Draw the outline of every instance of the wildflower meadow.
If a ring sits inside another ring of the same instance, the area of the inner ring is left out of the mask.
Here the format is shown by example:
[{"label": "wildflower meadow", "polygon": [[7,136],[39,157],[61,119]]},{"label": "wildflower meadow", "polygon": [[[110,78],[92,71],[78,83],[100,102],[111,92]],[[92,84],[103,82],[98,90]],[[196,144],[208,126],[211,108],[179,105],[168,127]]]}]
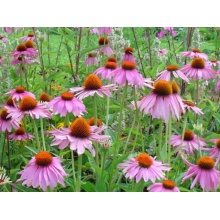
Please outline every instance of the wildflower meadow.
[{"label": "wildflower meadow", "polygon": [[220,88],[220,28],[216,27],[0,27],[0,34],[0,192],[142,192],[146,195],[151,192],[220,192],[220,110],[219,106]]}]

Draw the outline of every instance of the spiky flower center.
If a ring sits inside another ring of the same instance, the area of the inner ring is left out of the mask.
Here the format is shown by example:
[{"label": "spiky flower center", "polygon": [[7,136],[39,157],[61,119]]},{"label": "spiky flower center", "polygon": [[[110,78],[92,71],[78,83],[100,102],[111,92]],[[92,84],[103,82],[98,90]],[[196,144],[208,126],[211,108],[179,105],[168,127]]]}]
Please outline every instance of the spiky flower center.
[{"label": "spiky flower center", "polygon": [[70,127],[70,135],[75,136],[73,137],[83,138],[87,138],[91,135],[91,131],[90,126],[86,119],[85,119],[81,117],[82,118],[78,118],[73,121]]},{"label": "spiky flower center", "polygon": [[114,57],[109,57],[107,61],[108,62],[112,62],[116,63],[116,58]]},{"label": "spiky flower center", "polygon": [[164,188],[166,189],[170,189],[170,190],[174,189],[176,185],[173,181],[169,180],[164,180],[163,183],[162,182]]},{"label": "spiky flower center", "polygon": [[0,40],[1,40],[6,37],[3,36],[0,36]]},{"label": "spiky flower center", "polygon": [[152,159],[149,155],[145,153],[143,153],[139,154],[136,158],[136,160],[139,162],[139,166],[146,168],[148,168],[153,164],[153,160]]},{"label": "spiky flower center", "polygon": [[23,86],[19,86],[15,88],[16,93],[24,93],[25,92],[25,88],[21,87]]},{"label": "spiky flower center", "polygon": [[172,72],[172,71],[176,71],[180,68],[176,65],[171,65],[167,66],[166,70]]},{"label": "spiky flower center", "polygon": [[28,36],[29,37],[34,37],[34,34],[33,33],[29,33]]},{"label": "spiky flower center", "polygon": [[194,133],[190,130],[185,130],[184,137],[185,142],[186,141],[190,141],[193,140],[194,136]]},{"label": "spiky flower center", "polygon": [[154,87],[153,92],[154,93],[160,96],[168,96],[172,94],[172,88],[169,82],[168,82],[164,80],[158,80],[158,81],[154,83]]},{"label": "spiky flower center", "polygon": [[197,53],[201,53],[201,52],[198,48],[194,48],[193,47],[192,52]]},{"label": "spiky flower center", "polygon": [[[90,118],[88,122],[90,126],[94,126],[95,125],[95,121],[93,116],[92,118]],[[97,126],[102,126],[102,121],[101,120],[97,118]]]},{"label": "spiky flower center", "polygon": [[105,68],[109,69],[113,69],[112,70],[117,68],[117,64],[114,62],[106,62],[105,64]]},{"label": "spiky flower center", "polygon": [[34,48],[34,42],[32,40],[28,40],[25,42],[25,46],[28,48]]},{"label": "spiky flower center", "polygon": [[53,159],[52,155],[50,153],[43,151],[40,152],[35,156],[36,162],[37,165],[40,166],[44,167],[50,165]]},{"label": "spiky flower center", "polygon": [[217,63],[217,59],[216,58],[212,58],[210,61],[213,63]]},{"label": "spiky flower center", "polygon": [[61,98],[66,101],[68,101],[72,100],[74,96],[73,93],[69,92],[64,92],[61,94]]},{"label": "spiky flower center", "polygon": [[35,99],[29,96],[26,96],[22,98],[20,102],[20,105],[19,106],[21,111],[27,111],[35,109],[37,105],[37,103]]},{"label": "spiky flower center", "polygon": [[2,179],[0,179],[0,183],[6,182]]},{"label": "spiky flower center", "polygon": [[100,79],[94,74],[91,74],[87,76],[84,82],[83,86],[84,86],[86,90],[97,90],[101,88],[102,87],[102,83]]},{"label": "spiky flower center", "polygon": [[214,166],[215,163],[213,159],[207,156],[203,156],[205,157],[201,157],[197,162],[198,166],[202,169],[207,170],[211,170]]},{"label": "spiky flower center", "polygon": [[191,67],[195,68],[196,69],[204,69],[205,65],[205,63],[203,59],[199,57],[196,58],[195,57],[191,63]]},{"label": "spiky flower center", "polygon": [[196,105],[192,102],[187,100],[182,102],[187,105],[192,107]]},{"label": "spiky flower center", "polygon": [[99,44],[100,46],[102,45],[106,45],[110,42],[109,41],[106,37],[102,36],[99,40]]},{"label": "spiky flower center", "polygon": [[89,52],[91,53],[88,53],[88,57],[93,57],[93,53]]},{"label": "spiky flower center", "polygon": [[218,138],[216,142],[216,146],[220,151],[220,138],[219,139]]},{"label": "spiky flower center", "polygon": [[129,47],[128,46],[125,50],[125,53],[128,54],[132,54],[133,52],[133,48]]},{"label": "spiky flower center", "polygon": [[178,84],[174,81],[172,83],[172,92],[173,94],[177,94],[179,92],[179,88]]},{"label": "spiky flower center", "polygon": [[39,100],[43,102],[49,102],[51,99],[49,95],[50,94],[48,94],[44,92],[40,95],[40,96]]},{"label": "spiky flower center", "polygon": [[17,51],[22,52],[22,51],[26,51],[27,47],[26,48],[25,44],[19,44],[17,47]]},{"label": "spiky flower center", "polygon": [[136,64],[130,61],[126,61],[122,62],[122,65],[121,65],[124,70],[134,70],[136,68]]},{"label": "spiky flower center", "polygon": [[14,107],[14,103],[11,95],[7,100],[6,103],[8,106]]},{"label": "spiky flower center", "polygon": [[11,117],[7,118],[8,115],[7,110],[6,108],[3,108],[0,114],[0,118],[5,121],[7,121],[11,119]]},{"label": "spiky flower center", "polygon": [[25,130],[21,127],[19,127],[15,132],[16,135],[21,135],[25,134]]}]

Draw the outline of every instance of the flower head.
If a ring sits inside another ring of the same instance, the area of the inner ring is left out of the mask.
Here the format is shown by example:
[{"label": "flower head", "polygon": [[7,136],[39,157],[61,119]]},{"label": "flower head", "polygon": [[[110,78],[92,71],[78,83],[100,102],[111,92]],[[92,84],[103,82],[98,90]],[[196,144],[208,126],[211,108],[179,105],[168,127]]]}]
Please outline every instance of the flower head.
[{"label": "flower head", "polygon": [[181,71],[186,74],[186,77],[192,78],[196,80],[204,79],[209,80],[207,79],[215,78],[216,74],[216,72],[209,67],[205,65],[205,61],[202,58],[198,57],[192,60],[191,64],[184,65],[180,71]]},{"label": "flower head", "polygon": [[94,56],[97,54],[93,53],[88,53],[88,57],[86,59],[84,64],[87,66],[94,65],[96,65],[97,67],[98,63],[98,59]]},{"label": "flower head", "polygon": [[4,94],[12,96],[12,99],[14,99],[18,101],[23,98],[23,97],[28,96],[35,98],[35,95],[30,92],[26,91],[25,88],[22,87],[22,86],[18,86],[14,89],[9,91],[10,92],[8,92]]},{"label": "flower head", "polygon": [[165,180],[161,183],[155,183],[149,186],[148,189],[149,192],[180,192],[180,191],[174,182],[170,180]]},{"label": "flower head", "polygon": [[29,115],[33,118],[39,119],[40,118],[51,118],[51,114],[49,111],[48,107],[43,104],[45,103],[38,103],[35,98],[34,98],[30,96],[24,96],[21,100],[19,106],[20,107],[12,108],[8,109],[9,116],[13,118],[13,119],[17,119],[20,121],[24,116],[25,115]]},{"label": "flower head", "polygon": [[7,130],[9,132],[11,132],[12,128],[12,127],[16,129],[19,127],[19,123],[18,119],[14,118],[11,118],[8,112],[8,109],[7,108],[3,108],[0,113],[0,132],[3,132]]},{"label": "flower head", "polygon": [[134,53],[133,48],[129,47],[128,47],[126,48],[125,48],[124,52],[125,52],[123,57],[122,62],[127,61],[129,61],[135,63],[135,59],[133,55],[133,51]]},{"label": "flower head", "polygon": [[16,58],[20,56],[26,56],[30,57],[34,56],[34,57],[38,55],[37,50],[33,48],[29,48],[24,44],[19,44],[16,49],[17,50],[12,51],[9,55],[16,57]]},{"label": "flower head", "polygon": [[22,185],[27,185],[27,187],[33,186],[31,187],[35,188],[39,187],[38,186],[44,190],[42,191],[46,191],[48,186],[49,187],[53,190],[57,185],[57,183],[60,183],[65,188],[64,177],[68,175],[66,173],[61,165],[61,159],[58,157],[53,157],[49,152],[41,151],[34,156],[25,167],[24,170],[20,171],[21,172],[17,173],[21,175],[19,180],[17,181],[23,181]]},{"label": "flower head", "polygon": [[108,56],[110,56],[114,53],[113,51],[108,44],[109,44],[109,42],[108,38],[107,38],[104,36],[100,37],[100,38],[98,42],[101,47],[102,45],[102,47],[98,49],[98,51],[100,54],[104,54]]},{"label": "flower head", "polygon": [[136,70],[136,64],[130,61],[125,61],[123,62],[122,63],[121,68],[116,69],[113,73],[112,71],[113,79],[114,83],[118,83],[120,87],[122,86],[126,86],[125,85],[127,81],[128,85],[144,87],[144,79],[140,73]]},{"label": "flower head", "polygon": [[164,119],[166,123],[168,123],[169,117],[172,116],[178,119],[180,118],[181,114],[185,112],[181,97],[178,94],[178,86],[171,86],[170,83],[164,80],[159,80],[154,83],[154,89],[153,89],[151,94],[146,96],[140,101],[138,102],[138,106],[141,112],[142,110],[144,114],[146,114],[150,113],[153,118],[160,118]]},{"label": "flower head", "polygon": [[21,38],[22,42],[24,42],[30,40],[34,40],[35,37],[33,33],[29,33],[28,35]]},{"label": "flower head", "polygon": [[117,65],[116,60],[114,57],[110,57],[106,63],[105,63],[104,67],[98,68],[94,73],[94,74],[99,75],[101,75],[102,80],[103,79],[107,79],[111,80],[112,76],[113,78],[112,72],[117,69]]},{"label": "flower head", "polygon": [[15,130],[14,134],[10,134],[9,137],[9,139],[11,139],[15,141],[19,140],[20,141],[24,141],[28,139],[31,140],[35,137],[34,136],[30,134],[25,132],[25,130],[21,127],[20,127],[16,130]]},{"label": "flower head", "polygon": [[52,143],[51,146],[54,146],[59,145],[59,149],[63,149],[70,145],[70,149],[73,150],[77,150],[78,155],[80,155],[84,153],[85,149],[89,150],[93,156],[95,155],[95,151],[92,145],[92,141],[97,142],[103,141],[104,140],[109,139],[109,135],[102,135],[98,134],[105,128],[102,126],[99,127],[95,126],[90,126],[87,120],[81,117],[74,120],[69,128],[61,128],[61,130],[57,130],[57,129],[50,131],[50,134],[55,137],[54,138]]},{"label": "flower head", "polygon": [[125,175],[125,177],[131,179],[131,180],[135,178],[138,183],[142,178],[146,183],[149,179],[150,180],[155,183],[156,179],[164,179],[165,177],[165,173],[164,175],[163,171],[169,171],[171,168],[167,165],[159,161],[156,161],[155,158],[154,158],[149,155],[145,153],[141,153],[135,158],[131,158],[120,164],[117,166],[121,169],[123,169],[122,171]]},{"label": "flower head", "polygon": [[61,117],[66,116],[66,115],[68,112],[74,114],[74,116],[79,116],[83,115],[84,112],[87,112],[85,106],[82,101],[81,101],[74,97],[73,93],[69,92],[63,92],[61,95],[61,96],[55,98],[49,102],[48,107],[52,107],[53,109],[54,114],[60,114]]},{"label": "flower head", "polygon": [[[171,145],[176,148],[176,151],[183,150],[188,155],[193,155],[195,152],[196,151],[200,150],[202,146],[203,147],[206,146],[205,140],[202,138],[198,138],[196,134],[195,134],[190,130],[185,130],[183,141],[183,143],[182,140],[182,135],[172,135],[171,138]],[[181,142],[182,142],[182,146],[181,146]],[[182,147],[182,150],[181,148]]]},{"label": "flower head", "polygon": [[188,83],[189,83],[189,79],[185,76],[185,74],[180,71],[178,66],[174,65],[169,65],[171,66],[167,66],[166,70],[163,71],[157,74],[158,77],[157,80],[163,80],[170,81],[171,77],[179,78],[180,76],[180,78]]},{"label": "flower head", "polygon": [[182,181],[183,182],[187,179],[192,178],[190,177],[195,177],[195,178],[192,183],[190,188],[192,189],[196,184],[198,182],[199,182],[203,190],[209,191],[212,190],[217,190],[220,180],[220,173],[215,167],[215,163],[213,159],[207,156],[204,156],[198,159],[197,164],[197,165],[191,163],[184,158],[182,154],[182,158],[183,160],[189,167],[188,171],[186,172]]},{"label": "flower head", "polygon": [[200,108],[196,107],[194,103],[188,100],[184,100],[184,102],[183,100],[184,106],[187,110],[188,111],[192,111],[199,115],[200,115],[204,114]]},{"label": "flower head", "polygon": [[83,84],[83,87],[79,87],[71,88],[70,91],[74,93],[76,92],[75,96],[81,99],[85,98],[89,96],[93,96],[96,94],[101,97],[105,96],[103,95],[110,96],[111,96],[110,90],[116,90],[116,86],[113,84],[108,85],[104,86],[103,87],[102,82],[95,74],[91,74],[87,76]]},{"label": "flower head", "polygon": [[208,56],[204,53],[202,53],[198,48],[194,48],[190,51],[183,52],[180,54],[184,57],[190,57],[192,59],[197,57],[201,58],[205,60],[208,60]]}]

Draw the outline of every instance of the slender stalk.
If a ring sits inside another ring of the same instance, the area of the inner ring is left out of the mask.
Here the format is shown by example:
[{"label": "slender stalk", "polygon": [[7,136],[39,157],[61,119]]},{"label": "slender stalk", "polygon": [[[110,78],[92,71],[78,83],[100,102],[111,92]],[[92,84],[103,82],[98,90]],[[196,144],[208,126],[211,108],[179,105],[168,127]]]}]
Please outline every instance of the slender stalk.
[{"label": "slender stalk", "polygon": [[32,121],[35,134],[36,141],[37,143],[37,147],[40,152],[41,150],[40,144],[39,137],[36,124],[34,119],[32,117],[31,119]]},{"label": "slender stalk", "polygon": [[60,43],[58,49],[56,60],[56,65],[57,65],[59,57],[60,52],[63,39],[63,34],[61,37]]},{"label": "slender stalk", "polygon": [[78,176],[77,191],[80,192],[81,190],[81,179],[82,165],[82,155],[79,155],[78,158]]},{"label": "slender stalk", "polygon": [[103,178],[103,176],[105,168],[105,163],[106,155],[107,151],[105,150],[103,153],[102,157],[101,168],[101,174],[100,181],[102,184]]},{"label": "slender stalk", "polygon": [[168,163],[170,163],[171,157],[171,145],[170,141],[172,130],[172,117],[169,118],[169,123],[168,138],[168,153],[167,157],[168,155],[167,159]]},{"label": "slender stalk", "polygon": [[10,146],[8,134],[8,132],[6,129],[5,133],[6,131],[7,146],[8,150],[8,174],[10,178],[11,165],[10,156]]},{"label": "slender stalk", "polygon": [[75,167],[74,158],[74,154],[72,150],[71,151],[71,157],[72,167],[73,177],[74,185],[73,183],[74,187],[76,182]]},{"label": "slender stalk", "polygon": [[[36,37],[35,39],[35,40],[39,54],[40,62],[42,70],[42,74],[44,82],[46,82],[46,78],[45,73],[44,63],[42,53],[42,42],[40,43],[40,47],[37,39]],[[36,33],[34,27],[33,30],[35,37],[36,35]],[[47,92],[47,86],[45,86],[45,92]]]},{"label": "slender stalk", "polygon": [[172,34],[171,35],[172,43],[173,51],[176,61],[177,65],[178,64],[178,60],[175,49],[174,38]]},{"label": "slender stalk", "polygon": [[40,118],[41,132],[42,141],[43,145],[43,150],[46,151],[46,147],[45,143],[44,132],[43,124],[43,120],[44,119]]},{"label": "slender stalk", "polygon": [[[97,127],[97,106],[96,93],[93,97],[93,101],[94,115],[94,123]],[[94,145],[96,153],[95,157],[96,161],[96,164],[99,168],[99,155],[98,146],[96,142]],[[98,177],[98,172],[96,175],[97,179]]]},{"label": "slender stalk", "polygon": [[80,49],[82,36],[82,28],[79,28],[79,35],[77,48],[78,52],[76,56],[76,73],[75,77],[78,78],[79,65],[80,55],[80,51],[79,53]]},{"label": "slender stalk", "polygon": [[138,45],[136,36],[134,28],[132,26],[131,30],[132,28],[132,32],[134,37],[135,43],[138,53],[138,55],[140,62],[142,70],[143,73],[145,77],[146,77],[146,76],[143,65],[140,53],[139,46]]},{"label": "slender stalk", "polygon": [[48,52],[47,50],[48,54],[48,62],[50,66],[50,52],[49,54],[50,50],[50,29],[48,26],[47,31],[47,38],[48,42],[46,43],[48,43],[47,48]]},{"label": "slender stalk", "polygon": [[3,164],[3,160],[4,152],[5,142],[6,136],[6,132],[5,132],[4,136],[3,139],[4,137],[3,142],[2,150],[1,161],[0,165],[2,168]]},{"label": "slender stalk", "polygon": [[152,61],[151,46],[151,37],[150,39],[151,36],[150,27],[147,27],[147,33],[148,45],[149,59],[150,64],[150,68],[152,68]]},{"label": "slender stalk", "polygon": [[160,155],[162,147],[162,143],[163,129],[163,119],[160,119],[159,130],[159,137],[158,148],[156,156],[157,154],[157,158],[160,158]]},{"label": "slender stalk", "polygon": [[108,123],[109,109],[110,99],[107,95],[107,101],[106,114],[106,126],[108,129]]}]

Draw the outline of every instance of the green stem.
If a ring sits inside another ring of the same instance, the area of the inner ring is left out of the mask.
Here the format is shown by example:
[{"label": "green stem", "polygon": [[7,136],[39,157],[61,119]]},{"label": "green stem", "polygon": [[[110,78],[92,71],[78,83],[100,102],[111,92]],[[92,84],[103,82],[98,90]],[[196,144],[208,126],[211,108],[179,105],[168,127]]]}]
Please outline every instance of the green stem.
[{"label": "green stem", "polygon": [[160,156],[160,155],[162,147],[162,142],[163,128],[163,119],[160,119],[159,130],[159,138],[158,149],[156,155],[159,160]]},{"label": "green stem", "polygon": [[77,186],[78,184],[77,191],[80,192],[81,190],[81,179],[82,165],[82,155],[79,155],[78,158],[78,182]]},{"label": "green stem", "polygon": [[105,166],[104,167],[105,163],[106,155],[107,151],[105,150],[103,153],[102,157],[101,170],[101,175],[100,180],[101,184],[103,180],[103,177]]},{"label": "green stem", "polygon": [[75,188],[76,179],[75,170],[74,158],[74,154],[72,150],[71,151],[71,158],[72,164],[73,178],[74,184],[73,184]]},{"label": "green stem", "polygon": [[32,121],[35,134],[37,145],[38,150],[41,151],[39,139],[39,137],[36,124],[34,119],[32,117],[31,119]]},{"label": "green stem", "polygon": [[169,118],[169,123],[168,138],[168,156],[167,154],[168,158],[167,159],[168,163],[170,163],[171,157],[171,145],[170,141],[172,130],[172,117]]},{"label": "green stem", "polygon": [[109,111],[109,107],[110,99],[107,95],[107,101],[106,114],[106,126],[108,129],[108,121]]},{"label": "green stem", "polygon": [[43,150],[46,151],[46,147],[45,143],[44,132],[43,124],[43,120],[44,119],[40,118],[41,130],[41,134],[43,146]]}]

